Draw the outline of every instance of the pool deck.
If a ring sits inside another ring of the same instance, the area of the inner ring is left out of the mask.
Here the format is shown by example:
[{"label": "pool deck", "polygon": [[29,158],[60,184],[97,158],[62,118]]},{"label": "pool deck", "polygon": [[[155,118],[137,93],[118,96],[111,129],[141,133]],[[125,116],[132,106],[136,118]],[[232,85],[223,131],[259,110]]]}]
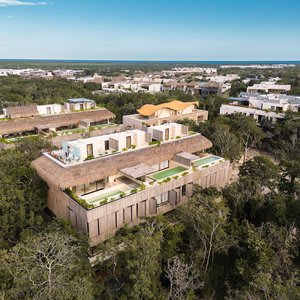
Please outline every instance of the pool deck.
[{"label": "pool deck", "polygon": [[182,166],[178,166],[176,167],[175,167],[164,170],[154,173],[150,175],[147,176],[152,179],[157,181],[181,173],[188,170],[189,169]]},{"label": "pool deck", "polygon": [[218,156],[214,155],[210,155],[199,159],[192,162],[193,166],[199,167],[209,165],[217,161],[222,160],[222,158]]},{"label": "pool deck", "polygon": [[112,198],[115,199],[120,198],[120,194],[124,193],[122,192],[127,192],[138,187],[138,184],[134,183],[130,184],[130,185],[124,183],[116,185],[107,188],[82,196],[79,197],[87,202],[85,203],[96,205],[96,206],[101,203],[101,201],[107,200],[109,202]]}]

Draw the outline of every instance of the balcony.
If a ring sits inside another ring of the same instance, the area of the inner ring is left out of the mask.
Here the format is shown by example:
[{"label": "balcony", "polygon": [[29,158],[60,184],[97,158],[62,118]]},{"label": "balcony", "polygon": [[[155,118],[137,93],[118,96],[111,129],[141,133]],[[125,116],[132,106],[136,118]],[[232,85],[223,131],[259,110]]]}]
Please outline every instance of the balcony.
[{"label": "balcony", "polygon": [[[111,184],[106,184],[102,190],[95,191],[81,196],[80,193],[73,192],[69,190],[64,191],[74,200],[87,210],[108,204],[130,196],[140,192],[155,189],[165,184],[171,183],[182,178],[225,161],[223,158],[209,154],[203,154],[203,157],[199,157],[191,161],[190,165],[185,165],[172,160],[169,163],[168,167],[162,170],[156,171],[146,174],[139,173],[135,176],[133,175],[132,170],[126,174],[125,170],[120,170],[120,173],[110,180]],[[151,170],[149,166],[147,171]],[[127,169],[135,169],[133,167]]]}]

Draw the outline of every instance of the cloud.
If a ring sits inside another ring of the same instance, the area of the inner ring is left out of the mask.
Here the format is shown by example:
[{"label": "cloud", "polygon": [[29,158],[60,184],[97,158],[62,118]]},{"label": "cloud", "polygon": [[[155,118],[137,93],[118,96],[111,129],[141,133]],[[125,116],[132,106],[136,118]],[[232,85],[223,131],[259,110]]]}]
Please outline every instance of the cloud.
[{"label": "cloud", "polygon": [[29,2],[25,1],[9,0],[0,0],[0,7],[13,6],[31,6],[42,5],[46,5],[49,3],[45,2]]}]

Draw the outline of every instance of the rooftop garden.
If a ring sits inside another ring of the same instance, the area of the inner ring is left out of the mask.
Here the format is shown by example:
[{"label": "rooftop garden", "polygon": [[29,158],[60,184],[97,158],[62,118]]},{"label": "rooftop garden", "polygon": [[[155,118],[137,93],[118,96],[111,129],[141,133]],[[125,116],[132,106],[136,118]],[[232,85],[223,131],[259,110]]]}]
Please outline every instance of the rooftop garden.
[{"label": "rooftop garden", "polygon": [[26,139],[38,139],[39,135],[35,134],[34,135],[20,136],[5,138],[0,138],[0,143],[7,144],[14,144],[22,141]]},{"label": "rooftop garden", "polygon": [[145,181],[141,182],[141,184],[136,188],[126,191],[114,190],[93,199],[89,201],[84,199],[77,195],[69,189],[65,190],[65,193],[80,205],[87,210],[92,209],[129,196],[147,189],[164,184],[193,173],[225,161],[223,158],[211,155],[201,158],[193,163],[191,167],[184,166],[179,166],[156,172],[147,176]]}]

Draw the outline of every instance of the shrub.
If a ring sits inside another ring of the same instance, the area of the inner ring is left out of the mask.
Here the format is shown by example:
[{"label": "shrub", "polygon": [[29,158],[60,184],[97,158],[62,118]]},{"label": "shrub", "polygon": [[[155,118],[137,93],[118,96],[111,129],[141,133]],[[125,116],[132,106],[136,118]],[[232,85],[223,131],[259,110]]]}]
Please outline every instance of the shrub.
[{"label": "shrub", "polygon": [[136,145],[131,145],[131,149],[136,149]]},{"label": "shrub", "polygon": [[104,200],[100,202],[100,205],[104,205],[108,203],[108,199],[106,197]]},{"label": "shrub", "polygon": [[128,151],[128,149],[127,148],[123,148],[122,151]]},{"label": "shrub", "polygon": [[87,156],[88,157],[84,160],[86,161],[91,160],[95,158],[93,155],[91,155]]},{"label": "shrub", "polygon": [[145,190],[146,188],[145,184],[141,184],[139,188],[141,190]]},{"label": "shrub", "polygon": [[132,194],[137,193],[138,190],[137,189],[133,189],[129,192]]},{"label": "shrub", "polygon": [[159,146],[161,143],[161,141],[152,141],[148,143],[150,144],[148,145],[155,145]]},{"label": "shrub", "polygon": [[171,181],[171,178],[169,177],[166,178],[162,181],[165,183]]},{"label": "shrub", "polygon": [[180,139],[182,137],[180,136],[176,136],[176,139]]},{"label": "shrub", "polygon": [[94,208],[95,206],[93,204],[89,204],[84,200],[82,199],[78,196],[72,191],[70,189],[66,189],[65,192],[66,194],[80,205],[87,210],[90,209]]},{"label": "shrub", "polygon": [[184,176],[188,175],[188,172],[186,171],[182,173],[182,176]]}]

